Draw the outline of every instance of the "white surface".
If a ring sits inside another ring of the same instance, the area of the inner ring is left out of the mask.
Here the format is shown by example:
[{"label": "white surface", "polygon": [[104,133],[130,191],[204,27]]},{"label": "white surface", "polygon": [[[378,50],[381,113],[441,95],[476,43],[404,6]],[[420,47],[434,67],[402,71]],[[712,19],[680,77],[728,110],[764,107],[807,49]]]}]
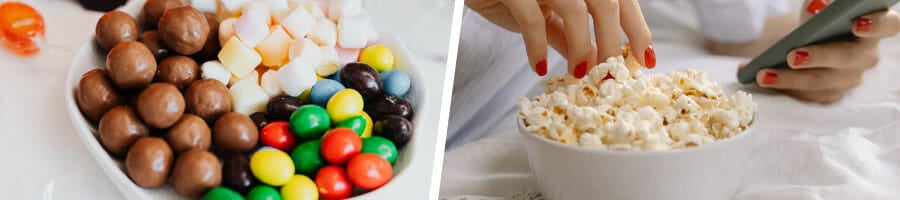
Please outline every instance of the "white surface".
[{"label": "white surface", "polygon": [[[835,200],[842,199],[900,199],[900,130],[900,87],[895,78],[900,74],[900,38],[895,37],[884,41],[880,44],[881,61],[877,67],[865,73],[863,83],[839,102],[829,105],[800,102],[774,92],[738,85],[736,79],[736,66],[747,59],[709,55],[698,44],[702,39],[692,16],[669,10],[645,12],[655,37],[654,45],[659,66],[651,72],[661,73],[690,67],[708,72],[711,79],[719,82],[728,94],[738,89],[752,92],[754,99],[759,105],[759,119],[751,134],[760,134],[760,144],[747,159],[750,163],[742,174],[743,180],[733,199],[745,200],[764,199]],[[486,123],[491,135],[481,140],[459,146],[445,153],[440,196],[449,199],[460,197],[535,199],[536,184],[529,167],[524,138],[514,132],[515,103],[491,102],[497,113],[504,113],[507,117]],[[514,36],[490,36],[490,30],[482,29],[469,33],[463,29],[455,90],[461,85],[478,83],[459,82],[461,69],[473,63],[487,63],[493,66],[521,65],[521,71],[505,72],[522,77],[535,77],[527,66],[519,39]],[[522,96],[536,84],[531,80],[508,84],[520,86],[515,88],[504,88],[500,92]],[[552,73],[563,73],[561,58],[554,54],[547,60]],[[492,38],[465,41],[467,34]],[[454,128],[452,118],[450,130],[472,128],[469,124]],[[488,101],[490,96],[477,97],[466,101]],[[505,60],[483,58],[487,56],[506,56]],[[492,40],[492,44],[465,46],[480,42]],[[470,56],[470,62],[462,61],[464,56]],[[453,96],[454,108],[460,102]],[[495,51],[504,48],[513,49],[509,51]],[[658,166],[659,170],[667,170],[666,166]],[[504,79],[494,84],[507,83]],[[504,42],[510,46],[498,46]]]},{"label": "white surface", "polygon": [[[73,1],[26,1],[44,15],[47,29],[46,41],[51,46],[43,49],[42,55],[30,58],[14,57],[4,50],[0,50],[0,116],[0,135],[5,136],[0,142],[0,156],[7,160],[0,168],[0,177],[5,178],[0,183],[0,199],[120,199],[124,198],[81,143],[65,112],[65,78],[75,52],[83,42],[88,41],[93,33],[95,22],[103,13],[85,11]],[[411,186],[403,188],[403,195],[415,199],[428,195],[429,183],[420,181],[431,174],[434,144],[437,121],[423,119],[438,119],[439,92],[443,86],[443,73],[437,73],[445,70],[445,61],[414,53],[407,59],[425,72],[422,77],[427,87],[424,102],[430,102],[417,110],[417,115],[427,123],[415,124],[422,132],[414,137],[425,137],[406,148],[422,148],[421,152],[405,155],[424,162],[412,162],[383,189],[372,193],[374,195],[384,195],[397,189],[388,189],[392,183],[412,179],[418,180]],[[441,29],[450,24],[417,23],[407,27],[389,27],[386,31],[407,33],[417,30]],[[375,20],[398,20],[404,17],[401,12],[379,11],[393,14],[380,14]],[[447,42],[435,47],[423,43],[403,41],[409,45],[421,45],[436,49],[446,49]]]}]

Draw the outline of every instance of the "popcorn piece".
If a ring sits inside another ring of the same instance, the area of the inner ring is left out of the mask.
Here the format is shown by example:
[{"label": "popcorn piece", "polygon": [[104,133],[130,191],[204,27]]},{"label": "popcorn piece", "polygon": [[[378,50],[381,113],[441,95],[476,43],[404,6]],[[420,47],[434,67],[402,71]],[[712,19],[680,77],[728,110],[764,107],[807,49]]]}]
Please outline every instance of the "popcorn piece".
[{"label": "popcorn piece", "polygon": [[322,54],[321,58],[321,62],[315,69],[317,75],[321,77],[326,77],[331,75],[335,73],[340,67],[340,62],[337,51],[333,47],[324,46],[320,47]]},{"label": "popcorn piece", "polygon": [[218,55],[220,61],[226,69],[236,76],[241,77],[248,75],[261,63],[262,58],[256,51],[242,44],[240,40],[236,37],[231,37],[221,49]]},{"label": "popcorn piece", "polygon": [[290,8],[287,1],[285,0],[260,0],[260,2],[268,7],[271,12],[272,16],[276,18],[280,18],[287,14],[290,9]]},{"label": "popcorn piece", "polygon": [[283,91],[288,95],[293,96],[297,96],[314,85],[317,79],[314,69],[309,63],[304,62],[301,60],[293,60],[278,70],[278,80]]},{"label": "popcorn piece", "polygon": [[220,0],[225,10],[224,11],[230,14],[235,15],[239,13],[245,4],[246,4],[252,1],[250,0]]},{"label": "popcorn piece", "polygon": [[215,0],[190,0],[190,2],[191,6],[204,13],[216,13],[218,8],[217,1]]},{"label": "popcorn piece", "polygon": [[274,97],[280,95],[284,93],[281,88],[280,83],[278,77],[278,70],[267,70],[262,76],[260,81],[260,85],[263,90],[270,96]]},{"label": "popcorn piece", "polygon": [[338,55],[339,61],[341,66],[345,65],[345,64],[353,62],[357,62],[360,54],[360,49],[350,49],[338,47],[335,49]]},{"label": "popcorn piece", "polygon": [[272,30],[266,38],[255,47],[255,50],[260,53],[262,60],[262,65],[276,69],[289,61],[288,55],[291,42],[290,36],[287,33],[281,26],[274,25],[269,28]]},{"label": "popcorn piece", "polygon": [[229,39],[233,36],[235,35],[234,28],[233,29],[234,24],[237,20],[237,18],[228,18],[220,22],[218,33],[219,38],[218,36],[220,46],[224,46],[228,40]]},{"label": "popcorn piece", "polygon": [[322,18],[317,21],[316,25],[309,34],[309,38],[316,42],[320,46],[324,46],[335,47],[337,40],[337,32],[336,25],[332,21]]},{"label": "popcorn piece", "polygon": [[362,4],[361,0],[331,0],[329,5],[327,9],[328,9],[328,16],[331,20],[338,21],[340,18],[348,16],[356,16],[361,14],[362,10]]},{"label": "popcorn piece", "polygon": [[230,77],[233,75],[227,70],[225,68],[219,61],[214,60],[212,61],[208,61],[202,64],[201,69],[201,77],[204,79],[214,79],[220,82],[224,85],[228,85]]},{"label": "popcorn piece", "polygon": [[348,48],[364,48],[366,44],[367,36],[366,29],[365,20],[362,16],[356,15],[358,16],[347,16],[341,17],[338,21],[337,28],[338,38],[338,42],[341,47]]},{"label": "popcorn piece", "polygon": [[252,80],[245,80],[236,83],[230,87],[229,92],[232,96],[233,110],[242,114],[247,115],[257,112],[265,111],[269,97],[263,89]]},{"label": "popcorn piece", "polygon": [[243,43],[249,47],[255,47],[260,42],[269,34],[268,21],[270,17],[268,10],[265,10],[264,5],[260,5],[257,1],[249,5],[248,8],[259,8],[257,9],[246,9],[240,18],[237,19],[233,25],[234,32]]},{"label": "popcorn piece", "polygon": [[293,63],[294,60],[302,60],[299,62],[305,62],[311,66],[316,67],[321,63],[322,55],[321,49],[313,42],[308,39],[299,39],[292,43],[289,52],[290,59]]},{"label": "popcorn piece", "polygon": [[316,23],[315,19],[311,16],[307,10],[303,8],[296,8],[292,11],[282,19],[280,20],[281,24],[290,35],[295,39],[299,39],[303,38],[312,30]]}]

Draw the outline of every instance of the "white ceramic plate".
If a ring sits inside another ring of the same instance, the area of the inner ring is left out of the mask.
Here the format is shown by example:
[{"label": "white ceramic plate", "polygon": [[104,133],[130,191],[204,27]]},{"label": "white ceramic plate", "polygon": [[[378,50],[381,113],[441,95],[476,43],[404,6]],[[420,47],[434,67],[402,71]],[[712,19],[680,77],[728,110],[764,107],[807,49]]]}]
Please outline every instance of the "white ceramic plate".
[{"label": "white ceramic plate", "polygon": [[[441,76],[430,76],[422,73],[422,69],[416,68],[417,64],[413,62],[412,55],[401,42],[386,31],[379,30],[381,38],[378,43],[386,46],[393,50],[395,57],[395,68],[409,74],[412,80],[412,88],[406,97],[415,109],[413,121],[414,132],[410,141],[400,153],[394,167],[394,177],[385,185],[380,188],[356,197],[354,199],[385,199],[389,197],[393,199],[410,193],[403,192],[410,190],[427,191],[430,185],[436,139],[437,123],[442,83],[443,79],[434,79]],[[129,199],[186,199],[176,194],[169,184],[162,188],[150,189],[143,188],[133,183],[124,171],[124,161],[115,159],[103,149],[97,138],[96,126],[87,120],[81,113],[76,102],[75,91],[82,75],[91,69],[103,67],[106,55],[97,48],[93,40],[89,40],[79,48],[72,62],[66,83],[66,104],[68,113],[78,136],[111,181],[124,196]],[[139,0],[130,2],[120,9],[136,17],[145,2]],[[423,199],[428,197],[416,195],[415,199]],[[417,194],[429,194],[426,192],[418,192]]]}]

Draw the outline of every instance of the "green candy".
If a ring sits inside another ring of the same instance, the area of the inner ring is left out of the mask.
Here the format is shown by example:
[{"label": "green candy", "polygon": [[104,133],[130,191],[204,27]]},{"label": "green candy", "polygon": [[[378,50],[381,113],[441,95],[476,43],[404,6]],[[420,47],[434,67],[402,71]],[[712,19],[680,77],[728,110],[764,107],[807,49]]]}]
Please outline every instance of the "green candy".
[{"label": "green candy", "polygon": [[341,127],[348,128],[354,131],[359,135],[362,136],[363,133],[366,128],[366,120],[362,115],[358,115],[347,119],[339,123],[336,127]]},{"label": "green candy", "polygon": [[207,192],[203,198],[203,200],[244,200],[244,198],[238,193],[232,190],[225,187],[219,187],[213,188],[213,189]]},{"label": "green candy", "polygon": [[295,169],[297,173],[305,175],[309,177],[314,178],[319,169],[323,166],[325,162],[324,159],[320,153],[321,145],[321,140],[315,140],[311,141],[308,141],[301,144],[294,148],[290,155],[294,163]]},{"label": "green candy", "polygon": [[310,104],[299,107],[289,118],[290,123],[289,126],[292,132],[300,138],[303,139],[315,139],[321,137],[330,128],[331,122],[326,110],[319,106]]},{"label": "green candy", "polygon": [[279,192],[274,188],[270,186],[266,185],[261,185],[253,187],[248,193],[247,196],[247,200],[282,200],[282,199]]},{"label": "green candy", "polygon": [[373,137],[363,138],[362,141],[363,145],[361,153],[370,153],[378,155],[386,160],[392,165],[394,164],[396,160],[398,155],[398,151],[394,143],[387,139],[382,137],[376,136],[371,136]]}]

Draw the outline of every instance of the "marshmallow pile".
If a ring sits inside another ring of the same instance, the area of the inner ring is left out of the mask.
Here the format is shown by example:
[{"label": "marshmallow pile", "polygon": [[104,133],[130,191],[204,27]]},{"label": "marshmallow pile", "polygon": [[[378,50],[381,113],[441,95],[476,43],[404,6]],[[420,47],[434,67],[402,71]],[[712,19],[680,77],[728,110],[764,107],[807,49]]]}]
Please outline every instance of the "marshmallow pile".
[{"label": "marshmallow pile", "polygon": [[532,100],[523,97],[518,103],[520,108],[519,118],[524,122],[526,131],[562,143],[591,148],[630,151],[664,150],[691,147],[710,143],[740,134],[748,128],[753,120],[757,107],[750,94],[739,91],[727,97],[717,83],[708,80],[705,73],[692,70],[662,74],[643,75],[638,69],[638,65],[630,56],[627,63],[622,56],[611,58],[595,67],[590,71],[586,80],[579,80],[567,75],[561,75],[553,77],[543,83],[545,93],[538,95]]},{"label": "marshmallow pile", "polygon": [[336,73],[343,64],[358,61],[361,49],[375,43],[379,37],[372,24],[364,15],[361,0],[190,0],[191,4],[199,10],[220,19],[218,34],[221,47],[217,61],[211,61],[201,64],[202,78],[215,79],[229,86],[233,101],[234,111],[248,115],[255,112],[263,111],[270,97],[285,94],[292,96],[300,96],[308,91],[318,80]]}]

